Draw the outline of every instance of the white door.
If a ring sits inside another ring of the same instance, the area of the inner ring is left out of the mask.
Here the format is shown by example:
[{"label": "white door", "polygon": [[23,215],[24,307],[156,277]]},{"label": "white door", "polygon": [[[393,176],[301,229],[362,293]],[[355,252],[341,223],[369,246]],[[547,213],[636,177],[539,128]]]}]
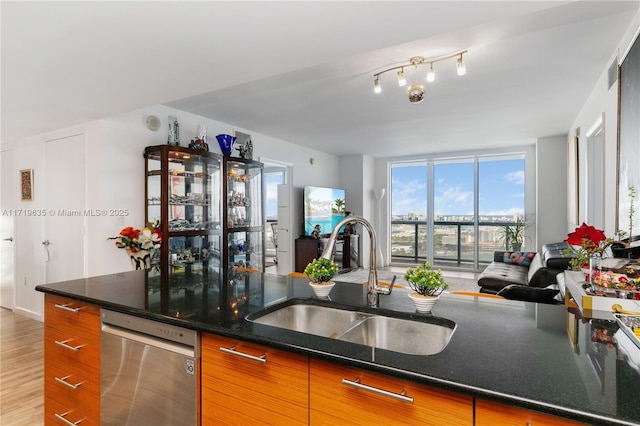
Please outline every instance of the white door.
[{"label": "white door", "polygon": [[292,256],[291,243],[291,216],[290,212],[291,190],[291,185],[278,185],[278,224],[277,228],[278,236],[278,241],[277,254],[278,260],[277,269],[278,275],[286,275],[293,270],[291,260]]},{"label": "white door", "polygon": [[13,310],[14,306],[14,226],[14,216],[12,212],[15,191],[14,184],[15,178],[13,172],[12,151],[2,151],[0,154],[0,306],[6,308]]},{"label": "white door", "polygon": [[45,176],[44,189],[45,205],[48,213],[43,221],[42,240],[43,256],[45,264],[44,271],[44,282],[49,283],[85,277],[85,216],[89,211],[85,211],[85,185],[84,134],[71,136],[52,140],[47,140],[44,144],[44,169]]}]

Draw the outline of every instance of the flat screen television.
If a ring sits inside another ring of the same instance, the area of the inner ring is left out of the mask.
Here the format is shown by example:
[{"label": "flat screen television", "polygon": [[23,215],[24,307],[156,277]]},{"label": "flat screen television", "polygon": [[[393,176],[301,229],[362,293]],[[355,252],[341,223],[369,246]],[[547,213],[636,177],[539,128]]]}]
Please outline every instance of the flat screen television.
[{"label": "flat screen television", "polygon": [[304,187],[304,236],[311,236],[316,225],[320,225],[321,234],[326,235],[331,233],[333,229],[345,216],[345,190],[341,189],[310,186]]}]

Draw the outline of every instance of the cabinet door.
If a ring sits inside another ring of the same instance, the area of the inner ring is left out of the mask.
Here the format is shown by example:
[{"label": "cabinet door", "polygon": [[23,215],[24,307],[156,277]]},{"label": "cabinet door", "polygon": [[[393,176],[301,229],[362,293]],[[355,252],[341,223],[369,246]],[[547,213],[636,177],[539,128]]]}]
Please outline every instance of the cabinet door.
[{"label": "cabinet door", "polygon": [[520,408],[488,401],[480,399],[476,399],[475,405],[476,409],[476,426],[494,426],[498,425],[521,426],[578,426],[583,424],[572,421]]},{"label": "cabinet door", "polygon": [[462,395],[374,373],[363,371],[318,360],[310,359],[310,425],[343,424],[368,426],[374,424],[433,425],[473,425],[473,398]]},{"label": "cabinet door", "polygon": [[247,425],[252,424],[308,424],[308,357],[271,348],[214,335],[202,334],[202,425],[223,424]]},{"label": "cabinet door", "polygon": [[48,294],[45,297],[45,327],[44,336],[45,364],[44,368],[45,412],[45,420],[47,424],[70,424],[80,421],[84,424],[99,424],[100,414],[100,321],[99,310],[97,306]]}]

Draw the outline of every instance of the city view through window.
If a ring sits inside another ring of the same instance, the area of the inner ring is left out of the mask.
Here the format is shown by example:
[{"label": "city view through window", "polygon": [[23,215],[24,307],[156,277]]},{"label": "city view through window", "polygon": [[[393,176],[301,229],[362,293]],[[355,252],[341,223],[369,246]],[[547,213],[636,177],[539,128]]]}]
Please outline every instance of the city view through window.
[{"label": "city view through window", "polygon": [[430,261],[435,265],[472,267],[478,263],[491,262],[494,250],[518,250],[526,248],[525,228],[530,225],[524,217],[524,157],[520,155],[500,158],[473,158],[451,161],[434,161],[391,165],[391,262],[406,263]]}]

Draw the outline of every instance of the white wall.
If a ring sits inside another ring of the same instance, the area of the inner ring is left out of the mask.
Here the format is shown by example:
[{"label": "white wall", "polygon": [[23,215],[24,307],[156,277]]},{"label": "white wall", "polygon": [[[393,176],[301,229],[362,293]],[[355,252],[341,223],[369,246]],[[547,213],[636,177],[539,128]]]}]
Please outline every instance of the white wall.
[{"label": "white wall", "polygon": [[542,244],[563,241],[566,235],[567,201],[567,189],[566,185],[567,175],[567,135],[542,138],[538,139],[536,146],[537,165],[536,170],[537,181],[536,202],[537,207],[536,221],[535,225],[539,249]]},{"label": "white wall", "polygon": [[[346,210],[361,216],[371,223],[376,233],[379,238],[381,232],[376,223],[377,216],[373,208],[372,197],[373,197],[372,190],[374,186],[375,172],[375,162],[372,157],[365,155],[352,155],[340,157],[341,181],[340,187],[345,189],[346,193]],[[368,268],[370,263],[370,239],[367,231],[360,226],[358,226],[360,236],[359,243],[360,265],[365,268]]]},{"label": "white wall", "polygon": [[[584,170],[586,163],[586,133],[604,112],[604,189],[605,205],[604,230],[606,235],[613,237],[616,230],[616,197],[617,189],[616,185],[617,175],[617,137],[618,83],[614,84],[609,90],[608,85],[608,68],[616,56],[619,64],[640,28],[640,12],[636,12],[633,21],[607,63],[603,68],[601,75],[578,115],[568,131],[571,135],[576,128],[581,128],[581,133],[579,145],[580,159],[580,168]],[[582,173],[579,184],[581,201],[585,199],[584,189],[586,188],[586,182]],[[578,224],[585,220],[586,206],[581,205]],[[566,231],[573,231],[574,224],[569,223]],[[574,181],[570,180],[567,185],[575,185]],[[619,225],[624,229],[627,224],[623,223]]]}]

